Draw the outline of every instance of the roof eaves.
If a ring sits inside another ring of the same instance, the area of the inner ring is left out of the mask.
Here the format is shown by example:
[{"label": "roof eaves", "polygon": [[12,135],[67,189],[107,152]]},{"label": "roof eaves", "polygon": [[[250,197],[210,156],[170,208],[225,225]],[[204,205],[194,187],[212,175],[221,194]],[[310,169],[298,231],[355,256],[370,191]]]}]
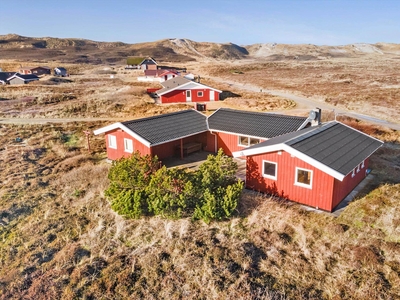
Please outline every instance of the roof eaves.
[{"label": "roof eaves", "polygon": [[285,151],[292,155],[324,172],[325,173],[341,181],[343,180],[346,175],[339,172],[312,158],[299,151],[284,143],[281,143],[273,145],[252,149],[246,151],[246,149],[239,151],[233,152],[233,157],[250,156],[266,153],[274,152],[279,151]]},{"label": "roof eaves", "polygon": [[109,132],[109,131],[114,130],[119,128],[123,130],[128,134],[142,143],[148,147],[150,147],[150,142],[134,132],[123,124],[119,122],[103,127],[93,131],[94,135],[96,135]]},{"label": "roof eaves", "polygon": [[202,130],[204,131],[199,131],[188,135],[182,136],[175,138],[171,139],[156,143],[152,144],[150,144],[150,147],[154,147],[155,146],[164,144],[170,142],[183,139],[187,137],[193,136],[201,133],[207,132],[209,130]]}]

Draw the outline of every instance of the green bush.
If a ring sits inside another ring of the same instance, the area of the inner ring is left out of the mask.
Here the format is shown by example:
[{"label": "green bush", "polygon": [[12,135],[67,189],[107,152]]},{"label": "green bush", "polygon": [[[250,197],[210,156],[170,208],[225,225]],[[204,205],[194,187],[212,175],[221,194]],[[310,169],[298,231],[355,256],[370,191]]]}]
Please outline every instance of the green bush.
[{"label": "green bush", "polygon": [[190,216],[194,219],[201,219],[208,223],[213,220],[220,220],[230,217],[236,208],[243,188],[243,182],[236,179],[237,164],[220,150],[216,156],[210,155],[197,171],[176,168],[168,169],[164,166],[160,168],[160,164],[157,157],[141,156],[137,151],[129,158],[123,158],[114,162],[109,172],[110,185],[104,194],[110,199],[112,209],[118,213],[128,218],[138,218],[143,215],[160,215],[164,217],[175,218]]}]

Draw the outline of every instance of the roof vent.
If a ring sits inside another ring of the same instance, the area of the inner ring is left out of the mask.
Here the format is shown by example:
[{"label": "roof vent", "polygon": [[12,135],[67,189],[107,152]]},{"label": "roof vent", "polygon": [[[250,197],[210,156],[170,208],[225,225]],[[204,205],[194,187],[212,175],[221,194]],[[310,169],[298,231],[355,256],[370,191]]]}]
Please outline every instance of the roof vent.
[{"label": "roof vent", "polygon": [[319,108],[315,108],[317,109],[312,110],[309,112],[309,116],[308,118],[311,122],[311,126],[317,126],[321,124],[321,109]]}]

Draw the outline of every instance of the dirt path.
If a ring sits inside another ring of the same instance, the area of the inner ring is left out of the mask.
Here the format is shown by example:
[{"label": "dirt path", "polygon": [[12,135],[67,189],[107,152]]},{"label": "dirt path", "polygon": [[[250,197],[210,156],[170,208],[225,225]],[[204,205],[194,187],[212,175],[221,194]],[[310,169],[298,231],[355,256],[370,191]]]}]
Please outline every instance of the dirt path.
[{"label": "dirt path", "polygon": [[331,105],[324,102],[302,96],[300,96],[286,92],[277,90],[267,90],[255,85],[244,83],[240,83],[222,78],[216,77],[210,77],[215,81],[227,84],[232,87],[240,90],[244,90],[254,92],[259,92],[281,97],[294,101],[298,105],[294,108],[297,110],[309,110],[317,107],[325,110],[329,110],[333,111],[338,115],[345,115],[365,121],[378,125],[387,127],[396,130],[400,130],[400,124],[395,123],[384,120],[363,114],[334,106]]}]

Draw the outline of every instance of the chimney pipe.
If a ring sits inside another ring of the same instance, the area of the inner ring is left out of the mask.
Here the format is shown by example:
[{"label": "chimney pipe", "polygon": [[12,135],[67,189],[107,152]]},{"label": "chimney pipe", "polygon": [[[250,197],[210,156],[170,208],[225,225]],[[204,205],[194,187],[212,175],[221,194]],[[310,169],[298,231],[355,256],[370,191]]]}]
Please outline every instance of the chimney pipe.
[{"label": "chimney pipe", "polygon": [[322,124],[321,123],[321,109],[317,107],[316,109],[318,109],[318,125]]}]

